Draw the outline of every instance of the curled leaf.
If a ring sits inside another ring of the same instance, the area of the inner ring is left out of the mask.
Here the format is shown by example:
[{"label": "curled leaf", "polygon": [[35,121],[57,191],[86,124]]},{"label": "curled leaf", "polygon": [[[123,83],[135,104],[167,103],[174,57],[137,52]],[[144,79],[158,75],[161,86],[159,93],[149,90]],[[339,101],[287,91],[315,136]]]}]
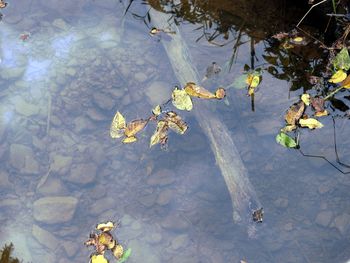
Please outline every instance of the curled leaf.
[{"label": "curled leaf", "polygon": [[131,137],[125,137],[122,141],[122,143],[126,144],[136,142],[137,140],[138,139],[134,136],[129,136]]},{"label": "curled leaf", "polygon": [[293,148],[297,147],[297,143],[296,143],[295,139],[294,139],[288,135],[282,132],[280,132],[276,137],[276,142],[280,144],[285,147],[289,148]]},{"label": "curled leaf", "polygon": [[159,116],[160,115],[162,111],[160,105],[157,105],[153,110],[152,108],[152,112],[155,116]]},{"label": "curled leaf", "polygon": [[179,116],[174,112],[171,111],[167,113],[165,117],[165,121],[166,121],[169,128],[180,134],[184,134],[188,128],[187,124],[182,120],[180,116]]},{"label": "curled leaf", "polygon": [[103,232],[111,231],[115,226],[114,222],[110,221],[109,221],[105,223],[101,223],[97,225],[96,226],[96,230],[101,230]]},{"label": "curled leaf", "polygon": [[224,88],[218,88],[215,93],[215,97],[218,99],[222,99],[226,96],[226,92]]},{"label": "curled leaf", "polygon": [[285,121],[286,119],[287,124],[291,125],[295,125],[299,119],[300,119],[303,114],[305,109],[305,105],[303,101],[299,101],[298,103],[293,104],[287,112],[285,116]]},{"label": "curled leaf", "polygon": [[325,111],[316,112],[315,115],[315,117],[319,117],[326,116],[329,114],[327,110],[323,110]]},{"label": "curled leaf", "polygon": [[341,69],[339,70],[333,74],[331,78],[329,80],[330,83],[339,83],[343,81],[345,78],[346,80],[347,74]]},{"label": "curled leaf", "polygon": [[308,127],[309,129],[313,129],[322,128],[323,126],[324,125],[317,120],[313,118],[309,118],[307,119],[300,119],[299,121],[299,125],[300,123],[301,127]]},{"label": "curled leaf", "polygon": [[310,95],[306,93],[301,96],[301,100],[305,103],[305,105],[309,106],[310,104]]},{"label": "curled leaf", "polygon": [[164,145],[167,143],[168,135],[167,136],[168,129],[168,125],[166,121],[162,120],[158,121],[156,130],[152,136],[150,140],[150,147],[151,147],[156,144],[161,143],[159,144]]},{"label": "curled leaf", "polygon": [[186,92],[186,91],[177,87],[176,86],[172,93],[172,102],[175,107],[180,110],[184,110],[191,111],[193,107],[192,101],[190,97]]},{"label": "curled leaf", "polygon": [[113,118],[110,129],[110,134],[111,138],[119,138],[123,136],[124,130],[126,128],[126,124],[125,119],[122,114],[121,114],[118,110]]},{"label": "curled leaf", "polygon": [[215,94],[214,94],[202,87],[197,85],[196,84],[192,82],[188,82],[185,87],[184,89],[188,95],[195,97],[207,99],[211,99],[216,98]]},{"label": "curled leaf", "polygon": [[295,125],[286,125],[285,127],[281,129],[281,132],[286,133],[290,132],[296,129],[298,127]]},{"label": "curled leaf", "polygon": [[123,245],[117,244],[112,250],[114,256],[117,260],[121,259],[124,253],[124,250],[122,246]]},{"label": "curled leaf", "polygon": [[125,136],[129,137],[133,137],[134,136],[140,131],[143,129],[144,129],[148,122],[148,120],[145,120],[141,119],[139,120],[135,120],[127,124],[127,126],[124,132]]}]

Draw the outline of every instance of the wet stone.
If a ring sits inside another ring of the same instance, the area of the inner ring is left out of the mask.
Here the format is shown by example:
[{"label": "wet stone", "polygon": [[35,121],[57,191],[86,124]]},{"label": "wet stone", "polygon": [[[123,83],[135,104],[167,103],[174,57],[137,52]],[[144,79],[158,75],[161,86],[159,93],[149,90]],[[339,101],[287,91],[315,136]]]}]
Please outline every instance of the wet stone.
[{"label": "wet stone", "polygon": [[142,72],[137,72],[139,73],[136,73],[134,77],[135,77],[135,80],[141,83],[142,83],[147,80],[147,75]]},{"label": "wet stone", "polygon": [[164,228],[174,230],[184,230],[188,229],[189,225],[188,221],[186,221],[183,217],[176,215],[170,215],[163,219],[162,223],[161,221],[161,226]]},{"label": "wet stone", "polygon": [[52,24],[54,26],[62,30],[66,30],[68,29],[68,25],[63,19],[59,18],[60,19],[55,19]]},{"label": "wet stone", "polygon": [[24,98],[18,96],[12,99],[15,107],[16,112],[24,116],[28,117],[39,114],[40,108],[36,102],[36,104],[25,101]]},{"label": "wet stone", "polygon": [[161,205],[161,206],[169,204],[175,193],[175,191],[170,189],[166,189],[162,191],[161,191],[159,195],[158,196],[157,200],[157,204]]},{"label": "wet stone", "polygon": [[72,163],[72,157],[70,156],[66,156],[59,154],[53,154],[51,158],[52,158],[52,163],[50,166],[52,172],[62,175],[66,173],[69,170]]},{"label": "wet stone", "polygon": [[75,255],[80,247],[77,242],[68,241],[64,241],[63,244],[64,249],[66,252],[68,257],[71,257]]},{"label": "wet stone", "polygon": [[101,214],[102,213],[116,206],[117,205],[117,201],[114,198],[110,197],[106,197],[98,200],[91,205],[89,209],[90,214],[95,215]]},{"label": "wet stone", "polygon": [[150,175],[147,181],[148,186],[149,185],[156,186],[160,186],[169,185],[175,182],[176,174],[170,170],[166,169],[162,169],[155,173]]},{"label": "wet stone", "polygon": [[57,196],[55,197],[47,197],[41,198],[35,201],[33,205],[33,215],[36,221],[51,224],[69,222],[73,217],[79,200],[74,197],[68,196]]},{"label": "wet stone", "polygon": [[31,148],[27,146],[19,144],[11,144],[10,149],[10,162],[13,167],[17,169],[22,173],[29,174],[35,174],[39,173],[39,166],[38,162],[34,159],[34,154]]},{"label": "wet stone", "polygon": [[157,195],[155,194],[149,194],[151,195],[147,195],[141,196],[139,197],[138,200],[141,204],[149,208],[150,207],[151,207],[155,204],[157,197]]},{"label": "wet stone", "polygon": [[162,104],[168,100],[171,96],[172,88],[168,83],[160,81],[153,81],[146,89],[146,94],[149,100],[151,105],[155,105]]},{"label": "wet stone", "polygon": [[77,164],[73,165],[68,176],[63,178],[66,180],[73,183],[80,184],[82,185],[91,183],[95,181],[96,177],[97,168],[95,164],[93,163],[79,163],[81,164]]},{"label": "wet stone", "polygon": [[59,243],[58,239],[51,233],[48,231],[34,224],[32,228],[32,234],[33,236],[39,243],[52,250],[54,250],[58,247]]},{"label": "wet stone", "polygon": [[344,213],[338,216],[334,219],[334,225],[342,235],[346,235],[349,228],[350,220],[350,215],[346,213]]},{"label": "wet stone", "polygon": [[333,217],[333,213],[330,211],[322,211],[317,215],[315,220],[316,224],[320,225],[324,227],[327,227],[330,223]]},{"label": "wet stone", "polygon": [[9,175],[8,173],[4,171],[0,171],[0,188],[6,188],[11,186],[12,185],[9,181]]},{"label": "wet stone", "polygon": [[93,96],[94,103],[100,108],[104,110],[111,110],[115,105],[115,101],[109,96],[105,94],[101,93],[99,93],[95,92]]},{"label": "wet stone", "polygon": [[44,195],[58,195],[67,193],[67,189],[66,188],[60,179],[56,178],[53,178],[53,177],[49,175],[49,176],[45,183],[37,189],[37,192]]},{"label": "wet stone", "polygon": [[189,242],[189,238],[187,234],[183,234],[176,236],[171,242],[171,247],[173,250],[177,250],[181,248],[185,248],[188,244]]}]

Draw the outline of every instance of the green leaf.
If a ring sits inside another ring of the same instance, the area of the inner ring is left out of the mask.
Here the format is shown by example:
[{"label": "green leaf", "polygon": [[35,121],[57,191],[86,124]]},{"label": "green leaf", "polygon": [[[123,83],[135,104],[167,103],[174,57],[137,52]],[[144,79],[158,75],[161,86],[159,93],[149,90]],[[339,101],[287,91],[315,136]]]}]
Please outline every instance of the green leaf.
[{"label": "green leaf", "polygon": [[130,248],[126,250],[123,254],[121,258],[116,262],[121,263],[122,263],[126,261],[129,257],[131,253],[131,248]]},{"label": "green leaf", "polygon": [[192,101],[190,97],[186,92],[186,91],[182,89],[178,89],[176,86],[172,93],[172,102],[175,107],[180,110],[184,110],[191,111],[193,107]]},{"label": "green leaf", "polygon": [[337,70],[341,69],[348,70],[350,69],[350,57],[348,51],[346,47],[344,47],[336,56],[333,61],[333,65]]},{"label": "green leaf", "polygon": [[295,139],[294,139],[288,135],[282,132],[280,132],[276,137],[276,142],[280,144],[285,147],[289,148],[293,148],[297,147],[297,143],[296,143]]}]

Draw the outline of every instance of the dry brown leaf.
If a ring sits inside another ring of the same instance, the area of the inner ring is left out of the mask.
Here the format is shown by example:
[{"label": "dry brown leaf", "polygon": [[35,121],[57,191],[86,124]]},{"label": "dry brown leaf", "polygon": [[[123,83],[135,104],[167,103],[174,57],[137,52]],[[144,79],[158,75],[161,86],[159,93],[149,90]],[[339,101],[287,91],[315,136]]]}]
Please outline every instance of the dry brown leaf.
[{"label": "dry brown leaf", "polygon": [[207,99],[211,99],[216,98],[215,94],[214,94],[202,87],[197,85],[196,84],[192,82],[188,82],[185,87],[184,89],[189,96],[190,96]]},{"label": "dry brown leaf", "polygon": [[167,124],[171,129],[180,134],[184,134],[188,128],[187,123],[182,120],[180,116],[178,116],[175,112],[171,111],[167,113],[165,117],[165,122],[166,120]]},{"label": "dry brown leaf", "polygon": [[164,145],[167,143],[168,135],[167,137],[168,126],[167,122],[163,120],[159,120],[161,121],[158,121],[156,130],[152,136],[150,140],[150,147],[151,147],[156,144],[161,143],[159,144]]},{"label": "dry brown leaf", "polygon": [[226,92],[224,88],[218,88],[215,93],[216,98],[218,99],[222,99],[226,96]]},{"label": "dry brown leaf", "polygon": [[131,137],[125,137],[122,141],[122,143],[126,144],[136,142],[137,140],[138,139],[134,136],[129,136]]},{"label": "dry brown leaf", "polygon": [[350,74],[339,84],[343,87],[346,88],[350,88]]},{"label": "dry brown leaf", "polygon": [[313,98],[311,97],[310,101],[312,106],[316,113],[317,112],[322,112],[326,109],[324,109],[324,104],[325,102],[323,98],[317,97]]},{"label": "dry brown leaf", "polygon": [[139,120],[135,120],[127,124],[127,126],[124,132],[125,136],[129,137],[133,137],[134,136],[140,131],[143,129],[144,129],[148,122],[148,120],[145,120],[141,119]]},{"label": "dry brown leaf", "polygon": [[286,119],[287,124],[291,125],[295,125],[299,119],[300,119],[303,114],[305,110],[305,105],[303,101],[299,101],[299,102],[292,105],[287,112],[285,116],[285,121]]}]

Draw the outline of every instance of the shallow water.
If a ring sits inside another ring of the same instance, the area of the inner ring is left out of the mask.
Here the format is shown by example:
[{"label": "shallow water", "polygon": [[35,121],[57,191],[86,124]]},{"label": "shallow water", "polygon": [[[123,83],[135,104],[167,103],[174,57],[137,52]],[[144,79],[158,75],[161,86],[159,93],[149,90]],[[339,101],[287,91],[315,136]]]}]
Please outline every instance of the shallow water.
[{"label": "shallow water", "polygon": [[[213,110],[229,128],[249,173],[249,177],[265,210],[264,223],[256,225],[257,233],[255,239],[249,239],[244,229],[232,223],[232,210],[230,197],[211,150],[209,142],[191,113],[180,113],[190,127],[183,137],[171,132],[167,152],[156,146],[149,150],[149,139],[156,125],[149,125],[138,137],[139,141],[128,146],[109,137],[109,125],[116,111],[121,111],[128,121],[149,116],[152,107],[167,100],[174,85],[178,84],[166,54],[160,42],[148,34],[149,29],[143,22],[132,17],[131,13],[145,14],[145,6],[135,2],[123,21],[122,17],[126,6],[118,1],[60,1],[59,5],[53,1],[16,1],[3,10],[4,17],[0,27],[1,38],[0,143],[1,176],[0,181],[0,245],[13,241],[15,248],[15,255],[27,262],[88,262],[92,250],[82,245],[98,222],[120,219],[121,226],[114,232],[121,244],[132,249],[132,254],[128,262],[237,262],[241,259],[250,262],[344,262],[350,257],[349,246],[350,213],[348,204],[350,179],[320,159],[303,157],[299,152],[283,148],[275,142],[275,137],[284,122],[283,117],[286,109],[297,100],[302,91],[289,92],[291,82],[276,79],[264,70],[263,80],[255,97],[255,113],[250,110],[251,106],[245,90],[229,89],[226,102],[212,101]],[[194,42],[200,35],[195,29],[199,24],[182,23],[179,28],[189,47],[193,62],[202,77],[213,60],[223,67],[232,54],[232,44],[219,48],[204,40]],[[301,148],[305,153],[323,155],[334,162],[332,119],[323,119],[324,128],[316,131],[302,131]],[[231,70],[205,82],[208,88],[227,86],[243,72],[243,64],[250,64],[250,49],[249,36],[245,34]],[[347,161],[347,137],[349,126],[346,119],[337,119],[336,126],[341,160]],[[263,53],[267,42],[261,41],[254,45],[259,62],[264,64]],[[19,37],[24,32],[30,32],[29,40],[22,41]]]}]

